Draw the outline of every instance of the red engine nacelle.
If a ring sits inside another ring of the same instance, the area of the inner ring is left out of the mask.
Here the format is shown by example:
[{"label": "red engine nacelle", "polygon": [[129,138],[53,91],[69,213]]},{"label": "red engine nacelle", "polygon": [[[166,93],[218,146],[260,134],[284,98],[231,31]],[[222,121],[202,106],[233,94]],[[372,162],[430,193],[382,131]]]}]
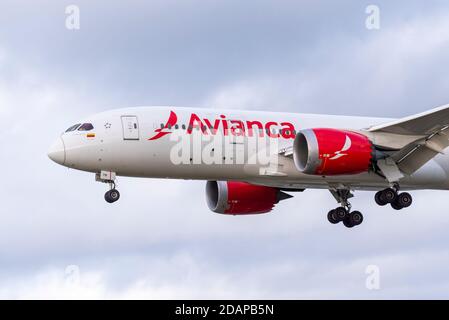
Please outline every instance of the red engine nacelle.
[{"label": "red engine nacelle", "polygon": [[367,137],[361,134],[352,131],[322,128],[316,129],[307,129],[299,131],[295,137],[293,150],[294,162],[297,169],[303,173],[317,175],[331,175],[354,174],[365,172],[369,170],[373,154],[373,145]]},{"label": "red engine nacelle", "polygon": [[227,181],[208,181],[206,185],[206,191],[207,203],[210,210],[217,213],[235,215],[258,214],[266,213],[271,211],[275,204],[282,200],[292,197],[276,188],[270,187],[253,185],[245,182]]}]

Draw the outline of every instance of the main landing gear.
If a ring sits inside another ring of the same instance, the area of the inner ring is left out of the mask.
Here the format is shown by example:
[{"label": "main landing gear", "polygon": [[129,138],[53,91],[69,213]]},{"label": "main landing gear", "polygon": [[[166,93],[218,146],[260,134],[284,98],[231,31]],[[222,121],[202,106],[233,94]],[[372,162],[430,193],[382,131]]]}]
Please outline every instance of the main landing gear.
[{"label": "main landing gear", "polygon": [[[355,226],[360,225],[363,221],[363,216],[361,212],[357,211],[351,211],[351,205],[348,200],[349,198],[353,197],[353,195],[348,187],[342,186],[344,188],[338,188],[330,189],[330,191],[341,206],[329,211],[327,217],[330,223],[335,224],[342,222],[347,228],[351,228]],[[390,187],[380,191],[375,194],[375,200],[378,205],[383,206],[390,204],[393,209],[398,210],[409,207],[412,203],[413,200],[411,195],[406,192],[399,192],[399,184],[396,183]]]},{"label": "main landing gear", "polygon": [[340,223],[338,222],[343,222],[344,226],[348,228],[351,228],[355,226],[360,225],[363,221],[363,216],[361,212],[357,211],[352,211],[352,212],[348,209],[344,207],[337,207],[337,208],[329,211],[327,216],[330,223],[335,224]]},{"label": "main landing gear", "polygon": [[378,205],[383,206],[390,204],[393,209],[398,210],[408,207],[412,204],[412,197],[409,193],[405,192],[399,193],[399,189],[398,185],[393,187],[389,188],[379,191],[375,194],[375,201]]},{"label": "main landing gear", "polygon": [[341,206],[329,211],[327,216],[330,223],[336,224],[342,221],[345,227],[350,228],[359,225],[363,222],[363,216],[361,212],[357,211],[351,211],[351,205],[347,199],[353,196],[349,190],[350,189],[338,189],[336,190],[331,190],[331,192],[337,200],[341,205]]}]

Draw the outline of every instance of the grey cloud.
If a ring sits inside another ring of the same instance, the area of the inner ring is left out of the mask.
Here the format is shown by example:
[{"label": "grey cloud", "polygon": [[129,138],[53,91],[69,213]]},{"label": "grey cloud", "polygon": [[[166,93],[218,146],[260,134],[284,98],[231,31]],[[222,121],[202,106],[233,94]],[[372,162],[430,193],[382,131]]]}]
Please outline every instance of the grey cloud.
[{"label": "grey cloud", "polygon": [[[181,4],[174,1],[134,2],[126,6],[119,2],[79,1],[82,12],[81,31],[72,33],[64,29],[64,7],[68,2],[39,1],[32,5],[25,1],[4,1],[1,5],[0,51],[0,116],[8,125],[0,129],[2,163],[5,168],[0,186],[2,197],[0,232],[0,297],[53,297],[59,293],[66,297],[156,297],[321,298],[392,298],[447,297],[448,281],[445,272],[449,266],[446,247],[449,222],[446,212],[445,192],[414,192],[415,205],[406,213],[375,207],[371,193],[359,192],[352,203],[365,213],[366,222],[357,229],[349,231],[326,222],[326,210],[336,205],[328,191],[310,190],[278,205],[272,214],[258,217],[225,217],[209,212],[204,202],[204,182],[121,178],[119,182],[123,197],[116,206],[108,206],[101,200],[105,187],[94,182],[93,175],[57,167],[46,158],[46,150],[57,134],[80,118],[108,108],[148,104],[169,104],[384,116],[402,116],[447,102],[448,83],[446,76],[448,7],[443,1],[424,6],[418,0],[404,4],[381,1],[382,29],[371,33],[364,28],[365,4],[351,1],[336,2],[220,2],[188,1]],[[365,288],[365,267],[370,264],[380,265],[382,290],[370,291]],[[79,265],[86,280],[74,289],[66,286],[64,268],[71,264]]]}]

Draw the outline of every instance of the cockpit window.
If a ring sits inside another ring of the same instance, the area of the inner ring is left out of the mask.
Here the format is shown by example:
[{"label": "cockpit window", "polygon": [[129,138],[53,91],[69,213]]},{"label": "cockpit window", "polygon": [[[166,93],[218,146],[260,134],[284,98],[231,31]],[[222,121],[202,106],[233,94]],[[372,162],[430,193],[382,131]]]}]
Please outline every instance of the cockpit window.
[{"label": "cockpit window", "polygon": [[65,132],[71,132],[76,130],[81,124],[77,124],[75,125],[74,125],[68,128]]},{"label": "cockpit window", "polygon": [[90,123],[85,123],[81,125],[78,129],[78,131],[89,131],[94,129],[94,126]]}]

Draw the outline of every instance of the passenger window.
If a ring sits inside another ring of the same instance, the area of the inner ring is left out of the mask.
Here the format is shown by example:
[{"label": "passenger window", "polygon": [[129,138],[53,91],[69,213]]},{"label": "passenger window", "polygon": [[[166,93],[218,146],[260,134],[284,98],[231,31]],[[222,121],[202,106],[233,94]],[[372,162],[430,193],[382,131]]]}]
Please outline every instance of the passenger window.
[{"label": "passenger window", "polygon": [[177,123],[175,126],[175,129],[179,129],[179,125]]},{"label": "passenger window", "polygon": [[80,125],[81,124],[77,124],[75,125],[74,125],[70,127],[65,131],[66,133],[69,132],[75,131]]},{"label": "passenger window", "polygon": [[89,131],[94,129],[93,125],[90,123],[85,123],[81,125],[78,129],[78,131]]},{"label": "passenger window", "polygon": [[186,128],[185,124],[183,124],[182,127],[183,130],[187,129]]},{"label": "passenger window", "polygon": [[164,127],[164,124],[162,122],[160,125],[161,129],[165,128]]}]

